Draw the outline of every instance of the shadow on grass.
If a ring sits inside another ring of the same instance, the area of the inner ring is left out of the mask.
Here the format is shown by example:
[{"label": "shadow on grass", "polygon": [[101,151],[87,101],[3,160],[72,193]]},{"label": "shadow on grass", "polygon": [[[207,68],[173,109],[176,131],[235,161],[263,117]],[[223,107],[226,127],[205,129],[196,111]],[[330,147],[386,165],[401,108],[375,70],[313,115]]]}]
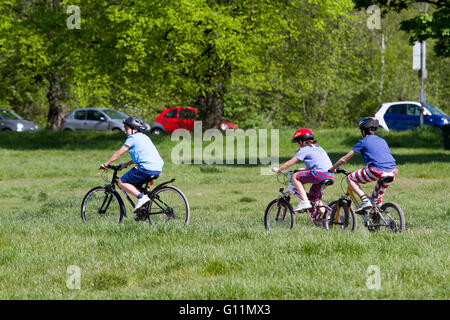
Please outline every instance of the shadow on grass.
[{"label": "shadow on grass", "polygon": [[[0,148],[15,150],[69,150],[73,151],[78,150],[99,150],[119,148],[125,142],[126,138],[124,132],[112,131],[58,131],[42,130],[38,132],[0,132]],[[170,137],[164,136],[155,136],[148,134],[155,144]]]}]

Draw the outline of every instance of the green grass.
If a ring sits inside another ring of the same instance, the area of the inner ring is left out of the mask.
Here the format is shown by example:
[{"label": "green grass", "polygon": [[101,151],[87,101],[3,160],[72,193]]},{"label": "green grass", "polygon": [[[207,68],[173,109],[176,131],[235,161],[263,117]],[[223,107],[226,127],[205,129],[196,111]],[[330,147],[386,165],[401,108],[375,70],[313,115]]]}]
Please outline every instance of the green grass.
[{"label": "green grass", "polygon": [[[105,183],[97,168],[125,141],[121,133],[85,132],[40,132],[36,134],[1,133],[0,141],[0,299],[446,299],[450,299],[449,256],[449,226],[450,210],[447,205],[450,183],[450,151],[443,150],[440,132],[429,129],[413,132],[381,134],[393,145],[392,151],[398,162],[399,174],[385,196],[384,200],[400,203],[406,215],[407,229],[402,235],[385,232],[370,233],[360,226],[355,233],[327,231],[314,227],[306,217],[298,215],[296,225],[293,230],[269,231],[264,230],[263,217],[265,206],[277,196],[280,185],[274,176],[260,176],[260,165],[174,165],[171,160],[171,150],[178,143],[167,137],[156,138],[155,143],[166,163],[160,180],[176,177],[175,185],[185,192],[191,207],[191,221],[188,226],[152,225],[127,218],[119,226],[112,220],[93,225],[82,223],[79,212],[82,197],[90,187]],[[318,140],[334,161],[348,151],[359,137],[356,130],[337,129],[317,131]],[[292,130],[280,130],[280,161],[293,157],[296,148],[289,141]],[[368,268],[372,265],[379,266],[381,274],[381,290],[372,290],[366,286]],[[66,283],[71,275],[67,271],[73,264],[81,269],[81,290],[68,289]],[[342,193],[339,176],[335,184],[325,191],[325,201],[331,201]],[[346,167],[352,171],[362,166],[362,158],[355,157]]]}]

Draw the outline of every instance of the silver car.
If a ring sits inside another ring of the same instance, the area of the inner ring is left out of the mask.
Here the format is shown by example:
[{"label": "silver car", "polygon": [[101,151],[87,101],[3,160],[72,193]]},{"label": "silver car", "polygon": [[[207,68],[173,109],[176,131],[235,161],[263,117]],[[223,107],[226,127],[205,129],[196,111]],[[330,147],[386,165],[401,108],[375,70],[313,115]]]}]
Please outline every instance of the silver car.
[{"label": "silver car", "polygon": [[16,131],[20,132],[27,131],[37,131],[38,127],[33,123],[29,121],[23,119],[18,115],[14,112],[8,109],[0,108],[0,131]]},{"label": "silver car", "polygon": [[[73,111],[62,121],[61,130],[119,130],[124,131],[123,120],[129,116],[116,110],[105,108],[85,108],[83,109],[77,109]],[[145,125],[149,128],[148,124]]]}]

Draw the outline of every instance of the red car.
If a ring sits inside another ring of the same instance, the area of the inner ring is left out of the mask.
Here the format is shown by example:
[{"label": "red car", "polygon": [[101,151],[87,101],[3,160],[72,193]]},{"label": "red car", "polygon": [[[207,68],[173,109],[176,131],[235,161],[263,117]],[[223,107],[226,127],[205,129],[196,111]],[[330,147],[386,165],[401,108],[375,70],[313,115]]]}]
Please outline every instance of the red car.
[{"label": "red car", "polygon": [[[151,132],[156,135],[159,135],[163,133],[172,133],[175,129],[183,128],[189,131],[193,129],[196,116],[197,112],[198,112],[196,108],[188,107],[172,107],[164,110],[158,115],[154,121],[151,126]],[[218,127],[222,130],[238,128],[238,126],[228,122],[222,121]]]}]

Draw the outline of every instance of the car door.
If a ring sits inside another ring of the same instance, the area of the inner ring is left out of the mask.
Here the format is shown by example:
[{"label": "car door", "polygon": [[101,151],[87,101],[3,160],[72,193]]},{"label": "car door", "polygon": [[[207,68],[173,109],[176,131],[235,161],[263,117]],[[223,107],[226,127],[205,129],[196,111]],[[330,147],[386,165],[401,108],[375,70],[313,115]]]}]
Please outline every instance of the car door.
[{"label": "car door", "polygon": [[412,104],[408,104],[406,109],[407,111],[406,119],[406,123],[407,129],[414,129],[420,126],[420,106],[418,105]]},{"label": "car door", "polygon": [[177,128],[183,128],[189,131],[193,129],[196,116],[196,114],[193,110],[185,108],[181,108],[178,115],[178,123]]},{"label": "car door", "polygon": [[166,132],[170,133],[177,129],[177,121],[178,113],[180,108],[172,108],[174,109],[170,109],[164,116],[162,120],[162,123],[166,131]]},{"label": "car door", "polygon": [[389,129],[398,130],[405,130],[407,129],[406,120],[407,122],[406,115],[407,117],[406,112],[407,105],[405,104],[396,104],[392,105],[387,109],[385,113],[384,118],[386,124]]},{"label": "car door", "polygon": [[95,110],[91,109],[87,111],[87,116],[85,124],[85,129],[92,130],[107,130],[109,129],[108,124],[106,116],[101,112],[97,110]]},{"label": "car door", "polygon": [[87,114],[86,110],[78,110],[74,112],[73,120],[67,119],[68,123],[70,120],[70,127],[71,127],[75,130],[82,130],[85,128],[86,114]]}]

